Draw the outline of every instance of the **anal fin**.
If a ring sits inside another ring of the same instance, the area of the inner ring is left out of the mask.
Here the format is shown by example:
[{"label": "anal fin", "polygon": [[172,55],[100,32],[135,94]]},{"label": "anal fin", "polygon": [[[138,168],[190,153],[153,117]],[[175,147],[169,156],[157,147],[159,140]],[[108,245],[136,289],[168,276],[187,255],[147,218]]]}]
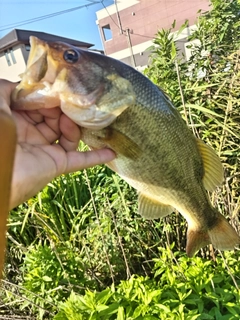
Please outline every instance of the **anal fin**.
[{"label": "anal fin", "polygon": [[164,217],[168,215],[174,211],[173,207],[169,205],[166,205],[160,202],[141,193],[139,193],[138,200],[138,212],[140,215],[146,219],[155,219]]}]

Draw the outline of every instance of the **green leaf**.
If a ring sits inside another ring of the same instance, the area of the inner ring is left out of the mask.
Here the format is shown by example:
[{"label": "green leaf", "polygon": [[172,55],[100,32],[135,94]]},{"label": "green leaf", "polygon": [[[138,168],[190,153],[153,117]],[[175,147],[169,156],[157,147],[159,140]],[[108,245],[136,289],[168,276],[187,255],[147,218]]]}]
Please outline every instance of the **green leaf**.
[{"label": "green leaf", "polygon": [[171,44],[172,48],[171,49],[171,59],[175,59],[177,53],[176,49],[175,44],[173,41]]},{"label": "green leaf", "polygon": [[124,309],[121,305],[118,309],[117,318],[116,320],[125,320],[125,314]]},{"label": "green leaf", "polygon": [[52,278],[46,275],[42,277],[43,280],[47,282],[51,282],[52,280]]},{"label": "green leaf", "polygon": [[182,33],[183,29],[184,30],[187,26],[188,28],[189,22],[187,19],[180,27],[177,33],[177,36]]},{"label": "green leaf", "polygon": [[170,308],[162,304],[156,304],[155,306],[159,308],[161,310],[165,312],[166,314],[171,312]]},{"label": "green leaf", "polygon": [[202,112],[205,114],[209,114],[214,116],[218,118],[225,118],[220,114],[219,114],[216,112],[201,106],[197,105],[190,104],[186,104],[185,106],[190,109],[194,109]]}]

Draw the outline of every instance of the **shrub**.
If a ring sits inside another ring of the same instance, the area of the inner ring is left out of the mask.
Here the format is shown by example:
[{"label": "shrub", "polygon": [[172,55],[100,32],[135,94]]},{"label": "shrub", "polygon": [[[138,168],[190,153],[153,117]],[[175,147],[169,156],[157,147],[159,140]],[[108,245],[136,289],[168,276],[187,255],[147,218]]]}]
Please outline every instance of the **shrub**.
[{"label": "shrub", "polygon": [[240,311],[240,294],[238,286],[240,285],[239,279],[235,282],[232,277],[238,278],[239,272],[239,266],[240,254],[233,258],[230,254],[226,254],[230,268],[231,275],[226,272],[224,262],[225,259],[220,258],[215,262],[206,260],[198,257],[190,259],[184,255],[177,252],[173,255],[172,250],[160,249],[159,257],[155,259],[154,278],[133,275],[129,280],[121,281],[117,287],[112,286],[100,292],[95,292],[88,291],[83,295],[77,295],[72,293],[67,301],[60,304],[60,310],[53,320],[69,320],[73,319],[80,320],[94,319],[98,320],[102,319],[119,320],[147,319],[151,320],[158,319],[190,320],[199,319],[237,319]]}]

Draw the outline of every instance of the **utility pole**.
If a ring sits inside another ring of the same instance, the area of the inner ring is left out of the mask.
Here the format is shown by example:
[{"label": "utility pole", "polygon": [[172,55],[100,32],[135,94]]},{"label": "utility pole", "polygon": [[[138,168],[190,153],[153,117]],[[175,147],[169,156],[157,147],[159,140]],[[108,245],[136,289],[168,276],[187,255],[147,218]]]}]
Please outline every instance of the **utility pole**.
[{"label": "utility pole", "polygon": [[133,51],[132,46],[131,38],[130,33],[130,29],[128,28],[124,31],[126,32],[127,40],[130,51],[131,63],[132,67],[136,68],[136,62]]}]

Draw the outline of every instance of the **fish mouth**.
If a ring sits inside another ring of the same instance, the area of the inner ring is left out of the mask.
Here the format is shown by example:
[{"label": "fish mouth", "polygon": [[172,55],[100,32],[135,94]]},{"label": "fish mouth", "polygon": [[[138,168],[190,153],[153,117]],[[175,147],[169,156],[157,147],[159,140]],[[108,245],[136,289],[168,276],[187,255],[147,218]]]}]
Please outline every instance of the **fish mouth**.
[{"label": "fish mouth", "polygon": [[[46,42],[35,37],[31,36],[30,39],[31,48],[25,72],[22,75],[22,79],[13,92],[11,98],[11,108],[14,110],[35,110],[43,108],[47,108],[60,107],[63,113],[80,126],[88,128],[101,129],[109,125],[127,108],[135,103],[136,99],[136,95],[130,81],[119,75],[112,69],[108,67],[108,59],[103,65],[99,65],[96,61],[98,55],[85,51],[65,43],[59,42]],[[79,60],[73,61],[72,59],[71,53],[75,53]]]},{"label": "fish mouth", "polygon": [[29,55],[25,72],[21,76],[20,74],[21,81],[14,90],[11,97],[12,102],[11,106],[13,110],[34,109],[45,108],[59,106],[60,101],[56,94],[51,92],[51,88],[56,78],[57,74],[57,61],[54,61],[49,54],[49,47],[47,43],[31,35],[30,39],[30,43],[31,47]]}]

